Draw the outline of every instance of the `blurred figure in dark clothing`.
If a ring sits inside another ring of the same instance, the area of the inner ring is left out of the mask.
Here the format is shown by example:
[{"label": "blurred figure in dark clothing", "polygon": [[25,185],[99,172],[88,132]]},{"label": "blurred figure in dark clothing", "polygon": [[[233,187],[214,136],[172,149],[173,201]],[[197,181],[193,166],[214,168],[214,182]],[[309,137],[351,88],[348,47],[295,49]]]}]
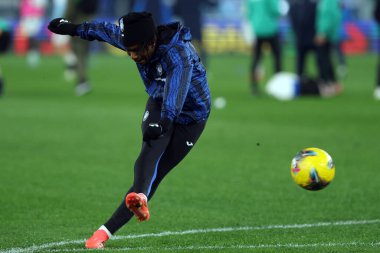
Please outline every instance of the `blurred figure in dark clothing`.
[{"label": "blurred figure in dark clothing", "polygon": [[[12,45],[14,34],[11,20],[12,20],[16,19],[19,13],[19,8],[18,6],[13,4],[13,1],[8,0],[10,1],[5,2],[7,1],[2,2],[2,5],[0,9],[0,54],[3,54],[7,52],[12,46]],[[2,72],[1,65],[0,67],[0,95],[1,97],[4,93],[4,77]]]},{"label": "blurred figure in dark clothing", "polygon": [[[379,55],[379,61],[377,67],[377,74],[376,85],[374,93],[374,97],[376,100],[380,100],[380,53]],[[380,0],[376,0],[374,12],[374,18],[378,25],[379,23],[380,25]]]},{"label": "blurred figure in dark clothing", "polygon": [[[305,63],[308,53],[316,53],[316,46],[314,41],[316,34],[316,16],[317,0],[289,0],[290,7],[289,14],[290,19],[292,28],[294,33],[296,46],[296,72],[301,78],[306,75],[305,70]],[[315,65],[318,65],[317,60]]]},{"label": "blurred figure in dark clothing", "polygon": [[346,17],[347,19],[347,12],[346,5],[343,0],[339,0],[339,4],[341,15],[340,26],[338,30],[338,35],[334,45],[333,44],[333,49],[334,49],[337,61],[336,72],[339,80],[343,80],[347,75],[348,71],[347,66],[347,62],[345,53],[343,49],[343,44],[346,39],[347,41],[349,37],[344,27],[344,21]]},{"label": "blurred figure in dark clothing", "polygon": [[174,14],[178,16],[182,19],[182,23],[186,26],[190,28],[192,36],[192,42],[196,48],[204,65],[207,65],[207,54],[203,44],[202,31],[202,24],[203,18],[202,14],[204,8],[209,7],[213,7],[217,5],[217,0],[191,0],[193,1],[185,0],[176,0],[176,3],[174,7]]},{"label": "blurred figure in dark clothing", "polygon": [[322,92],[325,97],[334,96],[342,92],[342,86],[337,82],[334,66],[332,59],[332,52],[333,46],[337,43],[339,36],[339,30],[341,26],[342,15],[339,0],[319,0],[317,5],[316,22],[316,34],[315,41],[317,48],[317,54],[321,87],[323,87]]},{"label": "blurred figure in dark clothing", "polygon": [[[4,19],[0,18],[0,54],[5,53],[10,47],[12,42],[12,36],[11,27],[9,23]],[[4,89],[4,81],[1,66],[0,68],[0,96],[2,96]]]},{"label": "blurred figure in dark clothing", "polygon": [[307,74],[305,66],[307,55],[312,51],[315,55],[316,65],[318,72],[318,78],[316,82],[318,83],[318,92],[324,97],[329,97],[337,95],[341,92],[341,87],[337,82],[332,60],[332,50],[338,39],[338,33],[340,26],[340,22],[341,18],[338,0],[289,0],[290,8],[289,15],[292,27],[294,32],[296,45],[296,71],[302,83],[312,83],[309,81],[315,79]]},{"label": "blurred figure in dark clothing", "polygon": [[[82,40],[75,37],[71,38],[71,42],[72,50],[75,56],[76,60],[71,66],[67,67],[75,72],[77,79],[77,83],[75,87],[75,94],[78,96],[82,96],[90,92],[92,89],[88,79],[87,70],[88,61],[90,50],[90,45],[88,41]],[[85,21],[93,19],[98,9],[99,1],[97,0],[68,0],[67,11],[66,9],[65,18],[75,23],[82,23]]]},{"label": "blurred figure in dark clothing", "polygon": [[267,44],[270,46],[274,64],[273,69],[274,74],[282,71],[282,51],[280,37],[280,17],[282,14],[280,7],[280,0],[265,0],[261,1],[253,0],[248,0],[246,3],[246,17],[250,24],[257,39],[252,48],[252,59],[250,75],[251,75],[250,85],[252,94],[256,96],[260,94],[259,89],[260,73],[259,68],[259,64],[262,58],[264,50],[264,45]]}]

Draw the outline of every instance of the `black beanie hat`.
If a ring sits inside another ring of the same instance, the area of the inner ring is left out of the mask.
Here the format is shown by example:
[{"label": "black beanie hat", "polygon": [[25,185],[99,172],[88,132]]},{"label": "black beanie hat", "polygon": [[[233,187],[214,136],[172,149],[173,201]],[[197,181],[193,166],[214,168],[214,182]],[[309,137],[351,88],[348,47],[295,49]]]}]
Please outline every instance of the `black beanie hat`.
[{"label": "black beanie hat", "polygon": [[156,32],[156,26],[151,13],[147,12],[131,12],[119,18],[119,24],[121,31],[121,35],[123,38],[124,45],[127,47],[132,46],[137,44],[140,45],[152,40]]}]

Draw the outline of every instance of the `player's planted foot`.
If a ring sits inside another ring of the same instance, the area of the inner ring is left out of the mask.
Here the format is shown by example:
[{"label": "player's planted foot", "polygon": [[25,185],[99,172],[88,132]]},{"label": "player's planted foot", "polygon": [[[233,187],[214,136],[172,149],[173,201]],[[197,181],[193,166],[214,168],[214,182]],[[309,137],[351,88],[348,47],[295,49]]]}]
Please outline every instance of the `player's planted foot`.
[{"label": "player's planted foot", "polygon": [[107,232],[101,229],[97,229],[99,230],[95,231],[91,238],[89,238],[86,242],[85,247],[88,249],[97,249],[104,248],[106,242],[109,238]]},{"label": "player's planted foot", "polygon": [[130,192],[126,197],[125,202],[128,209],[134,213],[134,214],[140,222],[149,220],[150,216],[147,203],[147,198],[144,193],[140,193]]}]

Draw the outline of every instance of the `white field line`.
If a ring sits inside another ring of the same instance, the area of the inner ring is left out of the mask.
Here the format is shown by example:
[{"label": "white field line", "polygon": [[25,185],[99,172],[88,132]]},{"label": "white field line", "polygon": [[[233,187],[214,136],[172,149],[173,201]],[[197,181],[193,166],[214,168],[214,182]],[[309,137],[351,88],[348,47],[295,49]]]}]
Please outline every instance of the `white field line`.
[{"label": "white field line", "polygon": [[[199,246],[159,247],[143,247],[133,248],[129,247],[119,248],[106,248],[101,251],[111,251],[113,252],[118,251],[122,252],[127,251],[142,251],[149,250],[151,253],[158,250],[163,251],[174,251],[174,252],[190,250],[219,250],[232,249],[236,250],[251,249],[263,249],[268,248],[272,249],[281,248],[308,248],[331,247],[364,247],[362,246],[371,247],[380,247],[380,242],[372,242],[368,243],[358,242],[343,242],[339,243],[333,242],[328,242],[326,243],[297,244],[296,243],[282,244],[269,244],[247,245],[213,246]],[[45,250],[44,252],[52,253],[61,252],[88,252],[88,249],[82,248],[77,248],[75,249],[59,249]]]},{"label": "white field line", "polygon": [[[141,238],[154,237],[174,236],[178,236],[192,234],[218,233],[225,232],[247,231],[258,230],[290,229],[297,229],[318,227],[341,226],[359,225],[376,224],[380,224],[380,219],[376,219],[372,220],[352,220],[346,221],[328,222],[324,222],[304,224],[273,225],[263,226],[230,227],[222,228],[198,229],[187,230],[181,231],[168,231],[157,233],[142,234],[122,236],[115,236],[110,239],[114,240],[120,240]],[[13,248],[2,250],[1,249],[0,253],[29,253],[43,251],[50,252],[54,252],[49,248],[53,248],[67,245],[78,244],[84,244],[85,239],[81,240],[77,240],[56,242],[48,243],[40,245],[34,245],[29,247],[23,248]],[[258,247],[261,245],[250,245],[253,246]],[[64,249],[59,250],[64,252]],[[144,250],[141,247],[140,250]],[[72,249],[67,251],[73,251]],[[181,249],[179,246],[178,250]]]}]

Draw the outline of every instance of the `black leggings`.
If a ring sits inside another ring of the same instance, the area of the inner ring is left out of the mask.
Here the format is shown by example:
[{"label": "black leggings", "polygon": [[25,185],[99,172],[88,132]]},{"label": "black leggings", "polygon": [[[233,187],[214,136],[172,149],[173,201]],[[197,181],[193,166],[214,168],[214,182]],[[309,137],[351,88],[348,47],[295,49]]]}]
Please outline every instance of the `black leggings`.
[{"label": "black leggings", "polygon": [[[279,35],[275,34],[277,35],[266,37],[259,37],[253,47],[253,59],[251,67],[251,72],[255,77],[255,73],[260,62],[262,57],[263,50],[263,46],[266,42],[270,45],[274,59],[273,64],[273,69],[275,73],[279,73],[282,69],[281,48]],[[254,78],[253,77],[253,81],[255,82],[259,81]]]},{"label": "black leggings", "polygon": [[336,82],[336,78],[333,64],[331,52],[332,46],[330,42],[325,42],[323,45],[317,46],[317,57],[319,72],[320,81],[324,83],[325,84],[335,83]]},{"label": "black leggings", "polygon": [[[131,192],[144,193],[151,200],[158,186],[164,178],[190,151],[202,133],[207,122],[204,121],[187,125],[174,124],[172,128],[160,138],[149,142],[143,142],[141,151],[136,161],[134,169],[134,181],[132,186],[129,190],[126,195]],[[113,234],[125,224],[133,217],[133,213],[128,210],[125,204],[125,197],[122,202],[109,220],[105,224],[108,230]],[[161,106],[151,98],[147,101],[146,109],[142,123],[142,132],[147,127],[149,123],[160,121]]]}]

